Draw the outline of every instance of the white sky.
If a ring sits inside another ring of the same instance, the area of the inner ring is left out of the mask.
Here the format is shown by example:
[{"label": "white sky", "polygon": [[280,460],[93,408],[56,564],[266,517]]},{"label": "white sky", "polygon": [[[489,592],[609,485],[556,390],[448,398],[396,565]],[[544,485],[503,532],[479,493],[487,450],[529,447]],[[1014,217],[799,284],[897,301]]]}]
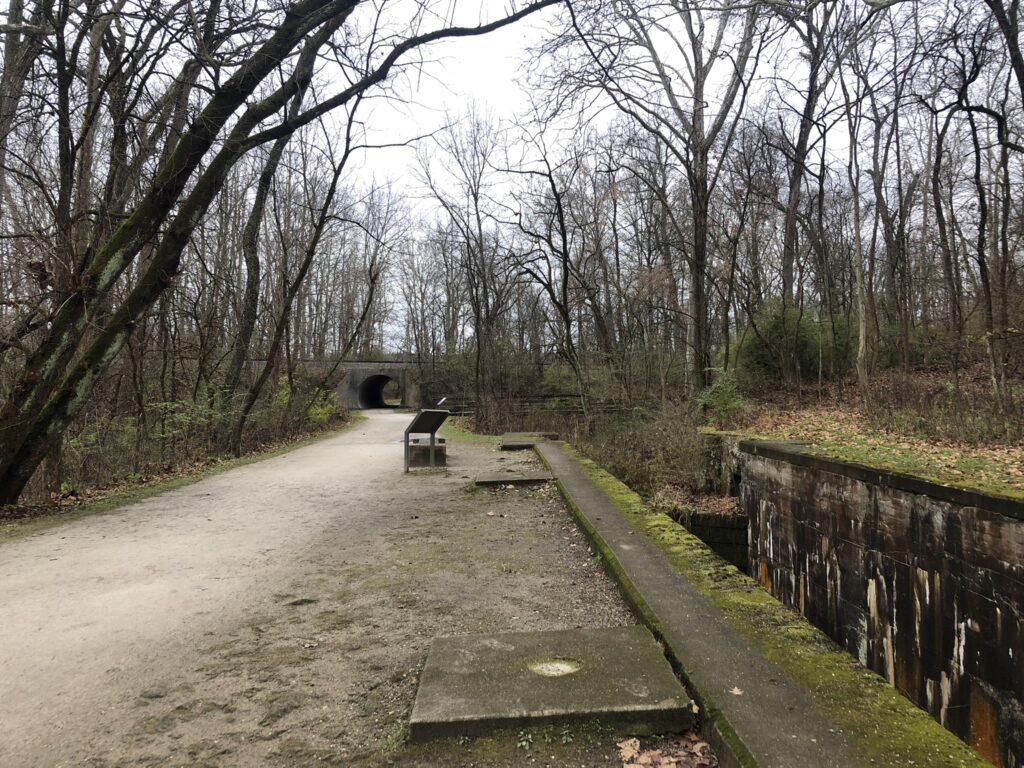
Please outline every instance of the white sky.
[{"label": "white sky", "polygon": [[[396,143],[433,131],[445,124],[446,111],[453,119],[463,115],[472,101],[499,120],[513,117],[526,110],[526,95],[517,81],[528,57],[528,48],[543,38],[546,26],[557,11],[550,7],[506,28],[477,37],[443,40],[430,46],[428,60],[419,76],[398,84],[398,91],[408,94],[410,100],[407,104],[379,101],[361,113],[366,124],[369,143]],[[416,165],[415,147],[375,150],[360,158],[359,175],[367,179],[376,178],[379,182],[390,178],[414,192],[418,187],[414,177]],[[497,17],[502,7],[496,3],[493,18]]]},{"label": "white sky", "polygon": [[[528,48],[543,39],[547,25],[557,11],[553,8],[541,11],[517,23],[482,36],[444,40],[435,43],[427,51],[427,62],[418,74],[410,67],[408,77],[399,78],[394,84],[395,92],[409,99],[406,103],[381,99],[365,104],[359,114],[367,130],[366,142],[372,144],[400,143],[436,130],[450,119],[461,118],[474,100],[482,111],[499,120],[509,119],[525,111],[528,106],[526,95],[518,80],[528,56]],[[419,180],[415,144],[407,147],[374,149],[354,157],[348,178],[363,184],[393,180],[412,207],[428,214],[436,207],[428,200]],[[396,352],[402,343],[404,306],[400,296],[389,290],[388,300],[392,307],[385,329],[385,349]],[[504,9],[504,3],[494,2],[489,18],[496,18]],[[432,142],[426,138],[421,144],[429,148]],[[468,26],[479,22],[459,19]]]}]

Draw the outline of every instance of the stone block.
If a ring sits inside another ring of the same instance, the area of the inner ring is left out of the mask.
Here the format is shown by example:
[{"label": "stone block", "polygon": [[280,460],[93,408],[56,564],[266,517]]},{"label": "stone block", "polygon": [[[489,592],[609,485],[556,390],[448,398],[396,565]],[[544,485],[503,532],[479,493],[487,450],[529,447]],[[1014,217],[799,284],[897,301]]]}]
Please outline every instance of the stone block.
[{"label": "stone block", "polygon": [[694,721],[690,699],[674,675],[659,646],[646,628],[634,626],[620,628],[474,635],[435,638],[428,653],[410,721],[410,738],[420,740],[443,736],[480,735],[497,728],[592,720],[619,725],[625,730],[638,733],[663,733],[685,731]]}]

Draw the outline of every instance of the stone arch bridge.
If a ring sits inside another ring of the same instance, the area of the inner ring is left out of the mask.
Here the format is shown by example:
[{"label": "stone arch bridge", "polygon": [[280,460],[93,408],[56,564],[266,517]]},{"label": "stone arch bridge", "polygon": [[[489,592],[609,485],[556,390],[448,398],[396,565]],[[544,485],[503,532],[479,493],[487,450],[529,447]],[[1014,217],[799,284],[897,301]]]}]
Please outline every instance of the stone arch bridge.
[{"label": "stone arch bridge", "polygon": [[363,409],[388,407],[385,397],[385,389],[389,383],[395,382],[398,386],[401,407],[418,407],[420,403],[419,384],[415,376],[415,368],[413,364],[399,361],[353,361],[342,363],[338,370],[344,375],[337,387],[339,405],[349,409]]}]

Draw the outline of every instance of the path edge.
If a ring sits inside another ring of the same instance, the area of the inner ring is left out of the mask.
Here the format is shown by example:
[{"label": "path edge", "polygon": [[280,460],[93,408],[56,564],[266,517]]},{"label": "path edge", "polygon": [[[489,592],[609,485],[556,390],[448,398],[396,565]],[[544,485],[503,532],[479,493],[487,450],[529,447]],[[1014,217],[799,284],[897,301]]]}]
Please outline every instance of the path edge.
[{"label": "path edge", "polygon": [[[758,768],[758,763],[721,710],[716,706],[712,697],[692,680],[675,649],[667,639],[663,624],[657,615],[650,607],[634,584],[611,548],[579,507],[541,452],[533,445],[534,452],[554,477],[554,481],[571,515],[591,541],[609,574],[613,576],[624,598],[641,621],[653,634],[665,650],[667,659],[675,672],[683,679],[689,692],[700,709],[704,737],[717,755],[721,768]],[[575,460],[571,453],[565,453]]]},{"label": "path edge", "polygon": [[136,504],[176,490],[194,485],[207,479],[236,469],[274,459],[344,434],[364,423],[367,418],[361,410],[352,410],[348,421],[334,428],[301,436],[292,441],[270,447],[181,474],[140,484],[115,493],[109,497],[95,499],[63,511],[58,507],[34,517],[11,521],[0,521],[0,547],[84,519],[114,513]]}]

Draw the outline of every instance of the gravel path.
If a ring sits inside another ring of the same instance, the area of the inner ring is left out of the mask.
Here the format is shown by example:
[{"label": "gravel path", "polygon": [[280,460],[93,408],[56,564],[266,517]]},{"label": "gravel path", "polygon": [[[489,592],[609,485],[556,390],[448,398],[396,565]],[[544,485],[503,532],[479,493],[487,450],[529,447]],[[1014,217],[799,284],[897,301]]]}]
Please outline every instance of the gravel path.
[{"label": "gravel path", "polygon": [[437,634],[620,625],[634,621],[551,488],[487,491],[471,488],[472,475],[536,461],[526,454],[501,455],[488,443],[454,443],[448,473],[402,475],[400,437],[409,415],[381,411],[337,437],[105,514],[86,518],[0,546],[0,766],[409,764],[422,765],[616,765],[614,736],[591,729],[525,744],[518,733],[466,745],[455,742],[412,748],[404,746],[405,725],[429,639]]}]

